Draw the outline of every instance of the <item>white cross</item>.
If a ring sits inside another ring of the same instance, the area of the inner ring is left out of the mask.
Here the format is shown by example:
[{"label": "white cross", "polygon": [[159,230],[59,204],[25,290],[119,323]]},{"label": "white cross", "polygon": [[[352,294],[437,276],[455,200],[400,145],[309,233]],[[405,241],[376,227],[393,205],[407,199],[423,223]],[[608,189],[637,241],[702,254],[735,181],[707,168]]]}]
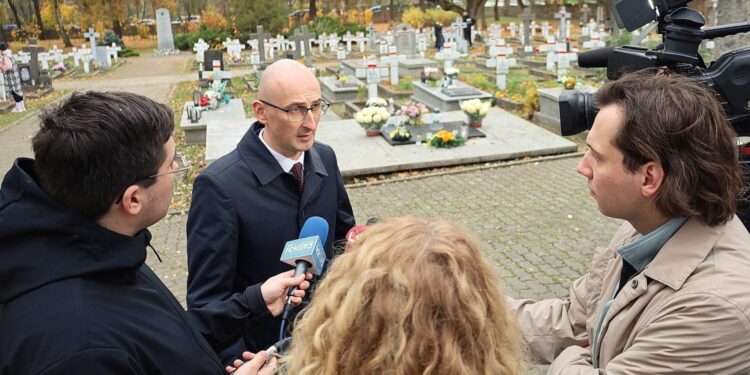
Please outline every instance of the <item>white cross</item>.
[{"label": "white cross", "polygon": [[100,36],[100,35],[97,31],[96,33],[94,27],[89,27],[88,32],[84,33],[84,38],[88,38],[90,41],[90,46],[91,52],[92,50],[95,55],[96,43],[96,38]]},{"label": "white cross", "polygon": [[419,35],[417,38],[417,48],[420,55],[420,57],[424,58],[427,48],[427,37],[423,35]]},{"label": "white cross", "polygon": [[[112,45],[107,47],[107,53],[109,57],[114,58],[115,62],[119,61],[118,60],[119,51],[123,50],[122,49],[119,45],[118,47],[117,44],[113,42]],[[110,60],[110,64],[111,66],[111,62]]]},{"label": "white cross", "polygon": [[199,39],[199,41],[194,44],[193,49],[196,53],[196,62],[201,63],[205,62],[204,61],[204,52],[210,48],[210,47],[203,39]]},{"label": "white cross", "polygon": [[50,53],[46,52],[40,52],[38,55],[39,62],[41,63],[41,66],[43,70],[48,70],[49,72],[49,63],[53,58],[53,57]]},{"label": "white cross", "polygon": [[545,21],[542,25],[542,37],[546,39],[549,35],[550,30],[550,26],[549,22]]},{"label": "white cross", "polygon": [[389,64],[390,68],[390,85],[398,85],[399,80],[398,73],[398,65],[400,61],[406,61],[406,55],[397,55],[397,51],[395,46],[391,46],[388,50],[388,55],[381,57],[381,62],[385,64]]},{"label": "white cross", "polygon": [[351,34],[351,32],[347,31],[347,32],[343,39],[346,43],[346,51],[350,53],[351,51],[351,43],[356,40],[356,37]]},{"label": "white cross", "polygon": [[554,18],[560,19],[559,27],[558,31],[559,31],[558,35],[561,40],[563,40],[569,36],[566,30],[567,20],[571,17],[571,13],[567,12],[564,6],[560,6],[559,11],[555,13]]},{"label": "white cross", "polygon": [[377,88],[378,84],[387,74],[387,67],[384,75],[383,68],[378,67],[377,62],[369,62],[367,65],[366,73],[368,93],[368,100],[372,99],[377,97]]},{"label": "white cross", "polygon": [[509,70],[509,62],[505,54],[497,53],[495,59],[489,59],[485,62],[487,67],[496,67],[496,84],[500,90],[506,90],[506,77]]},{"label": "white cross", "polygon": [[452,67],[452,62],[460,57],[460,52],[453,50],[453,45],[449,43],[445,43],[443,49],[435,54],[435,58],[444,61],[444,71]]}]

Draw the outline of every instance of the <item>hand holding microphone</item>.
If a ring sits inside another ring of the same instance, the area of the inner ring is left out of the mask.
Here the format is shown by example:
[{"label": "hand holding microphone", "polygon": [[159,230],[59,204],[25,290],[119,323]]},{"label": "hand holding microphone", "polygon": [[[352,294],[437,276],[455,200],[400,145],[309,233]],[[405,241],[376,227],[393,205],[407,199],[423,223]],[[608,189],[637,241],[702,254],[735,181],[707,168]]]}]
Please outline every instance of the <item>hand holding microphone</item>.
[{"label": "hand holding microphone", "polygon": [[290,270],[271,277],[262,284],[260,288],[266,306],[274,316],[278,316],[283,311],[286,300],[286,296],[291,292],[290,303],[296,305],[300,303],[305,295],[305,291],[310,287],[310,283],[304,280],[312,280],[312,273],[308,272],[304,275],[295,275],[294,270]]},{"label": "hand holding microphone", "polygon": [[[282,253],[280,260],[296,267],[294,274],[294,278],[309,272],[320,276],[325,264],[326,258],[324,247],[327,239],[329,227],[328,223],[321,217],[314,216],[307,219],[300,232],[299,239],[287,242]],[[289,290],[287,302],[281,320],[286,321],[291,315],[293,299],[298,289],[294,287]]]}]

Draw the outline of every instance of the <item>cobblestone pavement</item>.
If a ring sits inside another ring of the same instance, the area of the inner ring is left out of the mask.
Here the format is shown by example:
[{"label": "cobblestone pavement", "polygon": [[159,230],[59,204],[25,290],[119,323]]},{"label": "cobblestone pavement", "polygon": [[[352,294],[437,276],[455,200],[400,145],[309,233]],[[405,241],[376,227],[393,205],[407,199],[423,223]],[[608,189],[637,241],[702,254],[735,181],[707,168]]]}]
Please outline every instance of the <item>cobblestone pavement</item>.
[{"label": "cobblestone pavement", "polygon": [[[585,179],[574,171],[580,157],[573,157],[456,174],[452,174],[348,189],[358,223],[374,216],[381,218],[406,215],[444,218],[459,224],[479,238],[486,255],[496,264],[503,278],[507,294],[516,297],[541,299],[567,296],[569,283],[585,273],[594,248],[605,244],[621,222],[601,215],[587,189]],[[186,255],[185,215],[174,215],[151,227],[154,237],[154,244],[163,260],[160,264],[150,252],[147,262],[184,304],[187,274]],[[531,366],[529,374],[542,374],[546,372],[546,366]]]}]

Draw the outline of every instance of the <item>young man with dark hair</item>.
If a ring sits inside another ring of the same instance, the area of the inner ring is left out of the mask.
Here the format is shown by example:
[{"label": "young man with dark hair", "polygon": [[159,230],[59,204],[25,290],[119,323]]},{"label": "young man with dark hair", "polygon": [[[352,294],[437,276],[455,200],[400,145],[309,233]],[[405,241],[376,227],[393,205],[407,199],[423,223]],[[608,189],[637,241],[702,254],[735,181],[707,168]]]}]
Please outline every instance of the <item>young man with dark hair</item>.
[{"label": "young man with dark hair", "polygon": [[[151,235],[146,228],[165,217],[171,202],[174,179],[187,174],[187,165],[177,152],[172,135],[174,123],[171,111],[164,105],[135,94],[87,92],[73,95],[41,116],[41,128],[32,140],[35,159],[19,158],[5,177],[0,190],[0,351],[0,374],[145,374],[168,373],[191,374],[221,374],[224,370],[214,352],[237,339],[246,324],[281,312],[286,288],[298,284],[305,290],[309,283],[286,273],[249,287],[228,299],[226,314],[217,316],[191,311],[186,313],[172,294],[144,262]],[[293,302],[300,303],[303,291],[294,297]]]},{"label": "young man with dark hair", "polygon": [[513,306],[520,320],[525,337],[537,358],[552,362],[549,373],[603,374],[655,374],[659,373],[742,374],[750,372],[750,294],[746,288],[750,267],[750,235],[735,214],[737,197],[743,183],[735,143],[736,134],[725,119],[723,109],[711,91],[693,79],[659,70],[649,70],[626,75],[603,86],[597,93],[597,102],[601,108],[587,137],[588,150],[578,166],[578,172],[587,178],[589,188],[602,214],[625,221],[607,247],[596,249],[588,274],[572,283],[569,298],[539,301],[515,300]]}]

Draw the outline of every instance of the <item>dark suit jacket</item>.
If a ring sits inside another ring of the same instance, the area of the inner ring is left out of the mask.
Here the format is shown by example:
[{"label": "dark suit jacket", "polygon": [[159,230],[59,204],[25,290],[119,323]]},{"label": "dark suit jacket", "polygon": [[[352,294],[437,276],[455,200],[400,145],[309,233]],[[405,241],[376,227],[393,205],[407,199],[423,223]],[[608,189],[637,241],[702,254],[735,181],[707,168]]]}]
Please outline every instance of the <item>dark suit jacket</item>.
[{"label": "dark suit jacket", "polygon": [[[354,224],[352,209],[333,151],[329,146],[317,142],[305,153],[304,172],[304,186],[301,197],[296,179],[289,173],[284,173],[279,164],[259,139],[258,134],[263,125],[257,122],[244,135],[236,149],[214,162],[195,180],[192,201],[187,224],[188,279],[187,302],[190,309],[198,309],[209,315],[233,316],[232,304],[218,303],[254,284],[263,282],[273,275],[294,268],[278,260],[286,241],[296,239],[306,219],[312,216],[320,216],[329,223],[329,232],[325,247],[327,258],[332,259],[332,242],[342,238]],[[277,340],[281,318],[269,318],[264,321],[248,324],[243,333],[247,350],[255,352],[266,349]]]}]

